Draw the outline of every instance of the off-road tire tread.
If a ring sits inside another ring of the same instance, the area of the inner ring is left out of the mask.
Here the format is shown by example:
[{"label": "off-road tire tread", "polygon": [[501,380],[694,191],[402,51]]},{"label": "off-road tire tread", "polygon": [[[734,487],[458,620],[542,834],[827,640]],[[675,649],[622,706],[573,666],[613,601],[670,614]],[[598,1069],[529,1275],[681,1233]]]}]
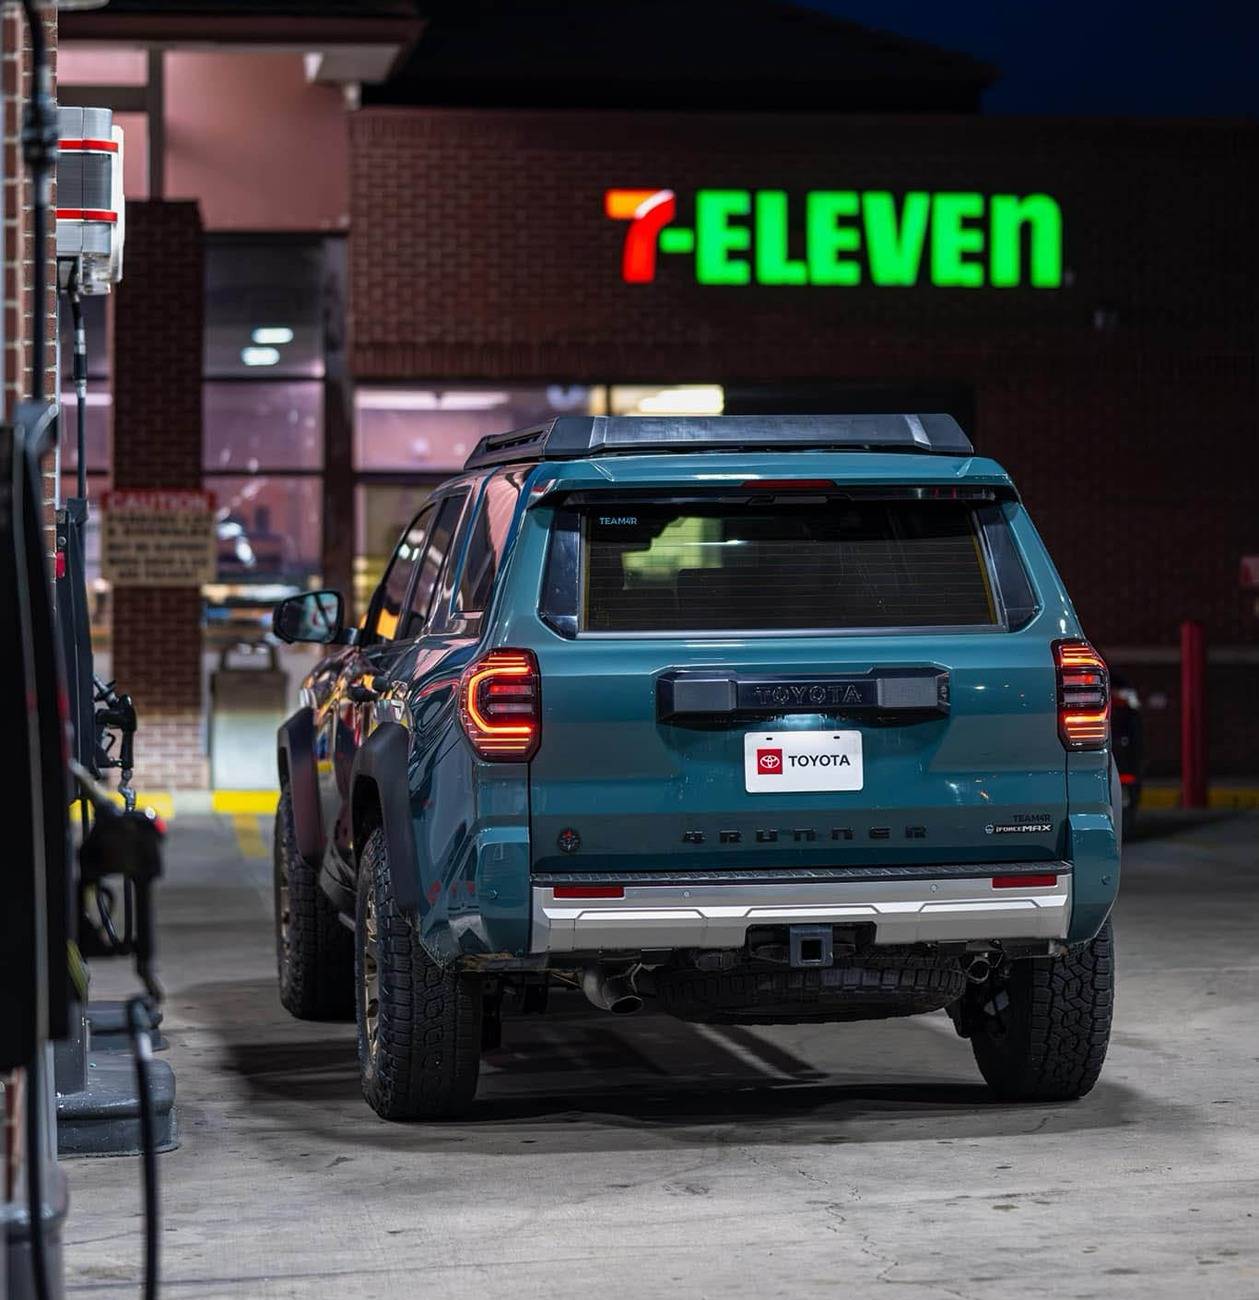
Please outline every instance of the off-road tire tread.
[{"label": "off-road tire tread", "polygon": [[999,1099],[1015,1101],[1069,1101],[1086,1095],[1098,1080],[1106,1055],[1112,1022],[1114,998],[1114,953],[1111,923],[1109,919],[1092,941],[1072,947],[1062,956],[1015,961],[1007,986],[1010,1002],[1005,1014],[1007,1027],[1004,1034],[993,1034],[980,1025],[971,1035],[973,1051],[983,1077]]},{"label": "off-road tire tread", "polygon": [[[277,963],[280,1003],[296,1018],[306,1020],[350,1020],[354,1017],[353,935],[339,919],[337,909],[318,884],[318,869],[311,866],[298,854],[290,793],[286,786],[282,789],[275,820],[275,890]],[[278,859],[283,854],[287,865],[290,911],[290,957],[286,967],[280,945]]]},{"label": "off-road tire tread", "polygon": [[748,970],[708,974],[694,971],[657,972],[655,986],[661,1009],[684,1020],[701,1023],[796,1024],[885,1018],[934,1011],[961,996],[967,980],[958,963],[890,949],[825,968]]},{"label": "off-road tire tread", "polygon": [[[358,1038],[362,1085],[365,1098],[380,1117],[391,1120],[454,1118],[468,1110],[476,1093],[481,1055],[483,995],[479,978],[440,967],[425,951],[412,923],[397,907],[393,898],[384,832],[378,828],[370,833],[361,856],[357,928],[360,939],[364,920],[363,891],[371,887],[376,893],[378,964],[380,978],[378,1046],[374,1069],[368,1059],[366,1032],[360,1010]],[[361,987],[362,943],[355,943],[355,988]]]}]

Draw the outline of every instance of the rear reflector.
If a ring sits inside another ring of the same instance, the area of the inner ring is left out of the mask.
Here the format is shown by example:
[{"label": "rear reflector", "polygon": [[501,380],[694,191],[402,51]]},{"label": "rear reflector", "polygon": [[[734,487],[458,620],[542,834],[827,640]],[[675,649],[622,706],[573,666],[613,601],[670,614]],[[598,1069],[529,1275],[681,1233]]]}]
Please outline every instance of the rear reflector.
[{"label": "rear reflector", "polygon": [[1120,772],[1119,778],[1122,785],[1135,785],[1138,779],[1136,773],[1130,773]]},{"label": "rear reflector", "polygon": [[1097,750],[1105,747],[1110,737],[1109,679],[1106,665],[1094,648],[1086,641],[1074,639],[1054,642],[1053,649],[1057,673],[1058,730],[1064,747],[1071,750]]},{"label": "rear reflector", "polygon": [[1037,874],[999,875],[992,878],[992,888],[1008,889],[1013,888],[1052,887],[1057,884],[1058,876],[1054,873],[1041,873]]},{"label": "rear reflector", "polygon": [[624,887],[619,885],[558,885],[553,887],[554,898],[561,899],[624,898]]}]

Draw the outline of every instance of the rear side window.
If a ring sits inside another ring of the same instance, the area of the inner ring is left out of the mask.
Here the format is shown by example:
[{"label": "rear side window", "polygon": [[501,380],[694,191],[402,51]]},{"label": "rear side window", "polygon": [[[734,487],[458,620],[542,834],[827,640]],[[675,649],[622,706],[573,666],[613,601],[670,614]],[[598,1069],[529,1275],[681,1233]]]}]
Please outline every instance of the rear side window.
[{"label": "rear side window", "polygon": [[404,600],[427,530],[433,519],[433,508],[427,505],[415,518],[400,541],[376,597],[374,609],[370,612],[367,630],[368,639],[393,640],[398,634]]},{"label": "rear side window", "polygon": [[463,504],[464,495],[445,498],[441,503],[420,564],[410,598],[408,615],[402,635],[406,637],[419,635],[426,619],[438,578],[442,570]]},{"label": "rear side window", "polygon": [[872,500],[820,504],[660,505],[591,509],[581,512],[582,577],[579,619],[581,630],[604,633],[998,626],[1002,620],[973,506],[957,501]]},{"label": "rear side window", "polygon": [[508,532],[515,512],[524,476],[523,471],[509,471],[492,476],[487,484],[477,516],[473,523],[461,576],[456,605],[457,612],[467,614],[483,613],[489,604],[498,570],[501,565]]}]

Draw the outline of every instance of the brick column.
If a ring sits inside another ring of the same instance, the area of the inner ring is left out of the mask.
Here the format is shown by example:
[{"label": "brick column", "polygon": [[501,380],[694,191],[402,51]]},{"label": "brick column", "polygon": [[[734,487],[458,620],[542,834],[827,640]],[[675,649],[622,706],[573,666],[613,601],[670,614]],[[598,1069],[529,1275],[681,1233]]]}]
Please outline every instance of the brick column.
[{"label": "brick column", "polygon": [[[7,419],[17,402],[28,398],[31,390],[31,341],[35,328],[36,296],[30,280],[33,253],[32,208],[33,191],[22,157],[20,138],[24,109],[30,93],[32,63],[28,27],[17,5],[4,5],[0,17],[0,144],[3,148],[0,169],[0,215],[3,221],[3,317],[0,323],[0,367],[3,377],[3,398],[0,409]],[[48,218],[48,278],[40,311],[45,341],[46,372],[42,391],[50,400],[56,392],[55,347],[56,319],[55,214],[51,209]],[[57,45],[57,14],[50,5],[42,14],[49,61],[55,72]],[[51,499],[53,487],[51,456],[45,466],[45,496]],[[51,511],[45,520],[50,551],[54,548]],[[55,208],[55,177],[51,208]]]},{"label": "brick column", "polygon": [[[113,475],[117,488],[195,488],[201,485],[203,285],[202,227],[195,202],[128,202],[124,280],[115,292],[113,339]],[[202,601],[199,587],[117,589],[113,592],[113,673],[121,690],[133,695],[140,720],[136,740],[136,787],[151,789],[195,789],[208,784],[202,684]]]}]

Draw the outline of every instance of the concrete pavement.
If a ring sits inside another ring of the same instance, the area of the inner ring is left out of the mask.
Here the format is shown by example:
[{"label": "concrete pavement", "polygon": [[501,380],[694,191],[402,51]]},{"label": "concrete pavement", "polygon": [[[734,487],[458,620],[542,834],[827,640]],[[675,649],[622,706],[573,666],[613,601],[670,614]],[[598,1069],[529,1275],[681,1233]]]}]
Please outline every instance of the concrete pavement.
[{"label": "concrete pavement", "polygon": [[[275,994],[269,863],[256,855],[270,827],[238,828],[229,817],[178,817],[171,831],[169,879],[160,896],[169,1057],[178,1079],[182,1148],[162,1158],[165,1293],[173,1297],[588,1296],[892,1296],[915,1300],[1033,1297],[1259,1297],[1259,954],[1259,814],[1152,814],[1128,851],[1116,923],[1120,983],[1113,1049],[1097,1089],[1079,1104],[1003,1106],[990,1102],[965,1044],[942,1015],[872,1024],[760,1029],[692,1027],[655,1014],[617,1020],[569,1000],[556,1015],[506,1022],[504,1046],[487,1064],[476,1115],[458,1124],[399,1126],[378,1121],[358,1095],[352,1026],[300,1024],[283,1013]],[[66,1234],[71,1296],[134,1296],[140,1263],[139,1170],[132,1160],[93,1160],[68,1165],[73,1203]],[[97,966],[95,995],[125,990],[124,970]]]}]

